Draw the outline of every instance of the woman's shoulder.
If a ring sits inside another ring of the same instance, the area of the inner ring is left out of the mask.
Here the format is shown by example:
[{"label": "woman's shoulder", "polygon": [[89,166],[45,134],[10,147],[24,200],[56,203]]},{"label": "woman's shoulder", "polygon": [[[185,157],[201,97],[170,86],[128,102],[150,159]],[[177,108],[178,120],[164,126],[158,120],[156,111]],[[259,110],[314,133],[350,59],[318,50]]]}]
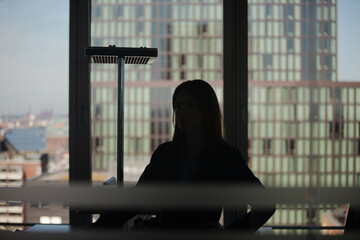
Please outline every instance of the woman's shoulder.
[{"label": "woman's shoulder", "polygon": [[155,151],[171,150],[175,147],[174,146],[173,141],[169,141],[162,143],[157,147]]},{"label": "woman's shoulder", "polygon": [[172,154],[174,151],[174,145],[172,141],[168,141],[168,142],[161,143],[155,150],[152,155],[155,156],[162,156]]},{"label": "woman's shoulder", "polygon": [[224,154],[240,154],[240,150],[236,147],[226,142],[220,142],[222,143],[218,143],[214,146],[216,150]]},{"label": "woman's shoulder", "polygon": [[245,158],[244,158],[242,153],[241,153],[240,149],[226,142],[220,144],[218,144],[215,151],[220,155],[222,156],[222,159],[226,159],[231,162],[235,161],[238,162],[241,160],[240,162],[243,163],[245,162]]}]

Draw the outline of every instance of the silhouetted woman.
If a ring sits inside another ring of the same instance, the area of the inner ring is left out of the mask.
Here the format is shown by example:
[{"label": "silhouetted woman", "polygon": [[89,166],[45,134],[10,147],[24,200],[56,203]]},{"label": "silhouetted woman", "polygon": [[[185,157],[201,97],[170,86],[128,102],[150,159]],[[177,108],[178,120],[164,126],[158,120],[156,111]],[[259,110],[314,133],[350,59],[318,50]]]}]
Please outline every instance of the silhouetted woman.
[{"label": "silhouetted woman", "polygon": [[[155,150],[148,165],[138,181],[137,186],[145,185],[149,183],[177,183],[193,185],[198,184],[249,184],[263,189],[263,185],[254,175],[248,167],[243,157],[238,149],[228,144],[224,138],[223,120],[216,95],[212,87],[203,80],[184,81],[176,88],[172,99],[174,131],[173,140],[162,144]],[[217,226],[221,213],[221,208],[208,210],[168,210],[159,212],[160,228],[169,229],[188,229],[197,230],[207,228],[211,226]],[[266,211],[253,208],[243,219],[238,219],[228,229],[242,229],[255,231],[265,223],[274,214],[274,207]],[[120,226],[137,212],[130,212],[123,213],[111,212],[101,217],[92,227],[109,227]]]}]

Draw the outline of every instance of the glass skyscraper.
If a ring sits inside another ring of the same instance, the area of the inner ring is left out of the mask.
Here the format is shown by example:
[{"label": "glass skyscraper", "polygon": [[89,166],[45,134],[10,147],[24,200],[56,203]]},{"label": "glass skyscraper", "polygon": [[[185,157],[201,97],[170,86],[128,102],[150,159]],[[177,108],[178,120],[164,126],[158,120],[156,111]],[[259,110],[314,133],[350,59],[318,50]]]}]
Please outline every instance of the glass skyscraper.
[{"label": "glass skyscraper", "polygon": [[[359,186],[360,162],[359,138],[360,134],[360,108],[356,105],[360,100],[360,84],[355,82],[339,82],[337,78],[337,1],[300,1],[249,1],[248,14],[249,23],[248,27],[249,41],[248,55],[249,71],[249,125],[249,165],[266,186],[285,187],[346,187]],[[320,206],[316,209],[310,209],[306,206],[278,206],[278,210],[272,220],[277,224],[320,224],[322,213],[326,210],[337,206]]]},{"label": "glass skyscraper", "polygon": [[[248,82],[249,86],[248,99],[249,166],[267,187],[340,187],[360,185],[360,105],[360,84],[355,82],[339,82],[337,76],[337,0],[248,0]],[[213,85],[222,104],[223,68],[223,12],[222,1],[213,0],[205,1],[149,0],[138,1],[122,0],[92,0],[91,46],[150,47],[158,48],[159,56],[152,66],[125,65],[125,137],[124,168],[126,181],[135,181],[149,160],[152,152],[160,143],[171,139],[173,127],[172,122],[171,95],[174,89],[183,80],[201,78]],[[93,169],[97,171],[108,171],[110,175],[115,176],[116,150],[116,103],[117,73],[115,65],[92,65],[92,125],[93,147]],[[284,225],[320,224],[323,211],[337,206],[327,205],[312,209],[307,206],[278,206],[278,210],[272,219],[272,223]]]},{"label": "glass skyscraper", "polygon": [[[91,42],[93,46],[106,46],[111,45],[131,47],[157,47],[160,54],[152,66],[130,65],[125,65],[125,86],[124,161],[125,181],[136,181],[144,168],[149,161],[151,154],[160,143],[171,140],[173,131],[172,120],[171,98],[174,88],[184,80],[200,78],[205,79],[211,83],[217,92],[220,102],[222,102],[222,80],[223,74],[222,47],[222,1],[194,1],[186,2],[182,1],[158,0],[134,1],[116,1],[103,0],[92,2]],[[108,65],[92,65],[92,120],[93,152],[93,170],[109,171],[109,174],[115,176],[116,152],[116,99],[117,77],[116,66]]]}]

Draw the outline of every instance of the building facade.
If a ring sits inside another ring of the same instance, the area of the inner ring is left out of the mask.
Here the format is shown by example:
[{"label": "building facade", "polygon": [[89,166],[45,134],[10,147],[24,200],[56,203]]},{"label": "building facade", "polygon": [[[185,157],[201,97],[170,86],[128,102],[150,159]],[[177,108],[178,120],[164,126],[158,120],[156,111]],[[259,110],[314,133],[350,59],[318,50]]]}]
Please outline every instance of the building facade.
[{"label": "building facade", "polygon": [[[249,120],[248,124],[249,140],[249,166],[267,187],[340,187],[360,185],[360,108],[360,82],[339,82],[337,76],[337,0],[280,0],[274,1],[248,0],[248,59],[249,87],[248,98]],[[92,5],[91,40],[92,46],[151,47],[159,48],[159,56],[152,66],[125,65],[125,146],[124,159],[125,181],[135,181],[148,162],[153,151],[160,143],[171,139],[173,127],[172,122],[171,98],[174,88],[184,80],[201,78],[213,85],[222,104],[223,68],[222,24],[223,14],[222,1],[211,0],[207,1],[146,0],[139,1],[93,0]],[[92,86],[93,171],[108,171],[110,176],[115,176],[116,148],[116,98],[117,76],[116,65],[92,65],[91,78]],[[310,207],[306,206],[278,206],[278,210],[270,223],[284,225],[321,224],[322,213],[337,206],[327,206]]]},{"label": "building facade", "polygon": [[[141,46],[158,48],[159,54],[153,66],[125,65],[124,154],[125,181],[136,181],[149,160],[152,153],[159,144],[171,139],[173,130],[172,121],[171,99],[174,88],[186,79],[204,78],[208,80],[216,89],[220,102],[222,101],[222,1],[207,1],[206,5],[199,1],[192,1],[185,4],[181,1],[172,1],[148,0],[144,1],[92,1],[91,44],[95,46],[106,46],[111,45],[133,47]],[[109,176],[116,176],[115,170],[116,158],[116,145],[117,75],[116,66],[93,64],[91,73],[92,89],[92,105],[93,169],[100,171],[109,171]]]},{"label": "building facade", "polygon": [[[16,155],[12,156],[8,151],[4,152],[0,151],[0,187],[21,187],[25,184],[26,178],[31,178],[37,176],[41,174],[41,163],[40,159],[35,160],[33,159],[31,160],[25,159],[23,155]],[[8,201],[0,200],[0,223],[21,223],[25,222],[26,214],[26,210],[25,203],[21,201]],[[1,228],[8,229],[2,226]]]},{"label": "building facade", "polygon": [[[249,165],[266,186],[283,187],[348,187],[359,186],[360,160],[359,142],[360,108],[356,105],[360,100],[360,82],[339,82],[337,76],[337,1],[308,1],[249,1],[248,17],[249,21],[248,29],[249,39],[248,57],[249,71],[249,125]],[[328,206],[319,206],[315,209],[304,206],[279,206],[272,220],[277,224],[320,224],[323,213],[339,205]]]}]

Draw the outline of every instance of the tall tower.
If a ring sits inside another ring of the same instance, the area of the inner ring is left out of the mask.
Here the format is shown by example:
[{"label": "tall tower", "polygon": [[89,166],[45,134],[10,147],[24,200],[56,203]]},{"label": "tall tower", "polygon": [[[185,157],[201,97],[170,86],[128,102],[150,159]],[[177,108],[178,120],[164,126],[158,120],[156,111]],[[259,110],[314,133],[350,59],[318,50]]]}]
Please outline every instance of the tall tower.
[{"label": "tall tower", "polygon": [[[249,47],[248,51],[249,73],[249,165],[266,186],[285,187],[336,187],[359,186],[359,124],[360,116],[354,103],[360,99],[360,83],[339,82],[337,78],[337,1],[292,0],[294,1],[249,1],[248,20]],[[323,212],[337,207],[337,205],[312,207],[306,206],[280,206],[272,220],[276,224],[285,225],[320,224]]]}]

